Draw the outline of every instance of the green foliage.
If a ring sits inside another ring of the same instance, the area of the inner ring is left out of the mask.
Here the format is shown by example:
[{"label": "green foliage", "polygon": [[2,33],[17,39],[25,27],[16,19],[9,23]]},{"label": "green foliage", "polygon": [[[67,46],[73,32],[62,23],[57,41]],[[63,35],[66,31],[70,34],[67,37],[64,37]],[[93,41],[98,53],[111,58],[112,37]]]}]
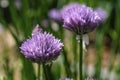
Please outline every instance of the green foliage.
[{"label": "green foliage", "polygon": [[[109,37],[109,40],[111,40],[109,44],[111,44],[112,45],[108,46],[112,50],[112,54],[111,61],[110,59],[111,64],[109,64],[109,69],[112,70],[114,66],[116,68],[114,69],[116,73],[120,73],[120,64],[119,64],[116,66],[113,65],[113,63],[117,53],[120,53],[120,36],[119,38],[120,32],[120,0],[76,0],[21,0],[21,7],[19,8],[16,7],[14,1],[15,0],[8,0],[9,2],[9,6],[6,8],[4,8],[0,7],[0,23],[2,23],[4,25],[5,29],[9,30],[16,43],[17,46],[19,47],[23,41],[24,40],[30,36],[33,28],[36,24],[40,24],[43,20],[48,19],[48,26],[46,29],[43,25],[42,27],[54,35],[58,38],[62,38],[60,39],[65,42],[64,37],[68,37],[65,34],[66,31],[62,28],[62,25],[58,24],[59,30],[57,32],[52,29],[51,23],[48,18],[48,14],[49,10],[53,8],[58,8],[59,10],[63,6],[71,2],[75,2],[84,3],[94,8],[101,7],[105,8],[108,13],[108,19],[101,25],[99,27],[96,31],[95,34],[95,39],[94,44],[96,48],[96,55],[97,53],[95,64],[95,73],[96,74],[92,75],[100,79],[101,70],[102,62],[103,50],[105,45],[106,39],[106,37]],[[71,76],[75,78],[77,75],[77,69],[76,71],[77,64],[78,59],[76,58],[78,55],[77,47],[77,43],[75,39],[76,36],[70,36],[73,37],[73,41],[69,40],[66,40],[70,42],[66,43],[65,44],[62,55],[63,63],[66,76],[69,77]],[[20,56],[20,58],[22,62],[21,77],[22,80],[34,80],[36,79],[35,70],[32,63],[26,59],[21,55]],[[59,63],[56,62],[54,66],[54,63],[52,67],[52,72],[53,76],[55,79],[59,79],[60,78],[62,73],[61,72],[62,69]],[[10,69],[9,65],[8,64],[4,66],[7,78],[1,77],[0,76],[0,80],[13,80],[14,72],[14,71]],[[8,15],[10,18],[10,22],[8,22],[4,16],[4,9],[8,9]],[[66,44],[70,44],[68,43],[72,43],[72,46],[67,47]],[[70,61],[68,57],[70,55],[75,55],[72,57]],[[65,49],[68,48],[73,49],[69,51]],[[71,66],[75,66],[73,68],[75,67],[75,69],[72,69],[71,68]],[[18,53],[15,54],[20,54],[21,54],[18,49]],[[74,60],[72,65],[72,60]],[[84,75],[88,76],[87,74]]]}]

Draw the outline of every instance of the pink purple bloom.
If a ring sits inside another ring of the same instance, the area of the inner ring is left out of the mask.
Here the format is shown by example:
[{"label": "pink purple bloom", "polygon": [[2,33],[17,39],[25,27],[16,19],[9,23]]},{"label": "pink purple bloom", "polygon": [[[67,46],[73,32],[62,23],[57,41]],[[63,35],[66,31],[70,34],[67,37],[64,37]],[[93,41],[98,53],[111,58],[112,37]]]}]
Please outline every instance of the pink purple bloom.
[{"label": "pink purple bloom", "polygon": [[82,5],[75,3],[71,3],[73,4],[70,4],[64,7],[63,8],[61,11],[63,21],[64,25],[63,23],[64,28],[65,28],[71,31],[76,32],[74,33],[81,35],[79,34],[84,34],[92,31],[101,23],[102,19],[100,15],[91,8],[86,6],[87,5]]},{"label": "pink purple bloom", "polygon": [[52,9],[48,14],[48,15],[50,19],[58,22],[62,22],[62,17],[60,11],[56,9]]},{"label": "pink purple bloom", "polygon": [[22,44],[20,48],[23,55],[30,60],[34,62],[41,63],[46,63],[54,60],[59,56],[63,46],[63,43],[60,42],[60,40],[56,39],[53,35],[43,31],[41,29],[39,30],[38,26],[32,31],[35,33],[33,33],[31,38],[28,39],[24,42]]},{"label": "pink purple bloom", "polygon": [[94,11],[96,11],[102,20],[101,19],[102,22],[105,21],[106,17],[107,19],[107,14],[105,10],[101,8],[98,8]]}]

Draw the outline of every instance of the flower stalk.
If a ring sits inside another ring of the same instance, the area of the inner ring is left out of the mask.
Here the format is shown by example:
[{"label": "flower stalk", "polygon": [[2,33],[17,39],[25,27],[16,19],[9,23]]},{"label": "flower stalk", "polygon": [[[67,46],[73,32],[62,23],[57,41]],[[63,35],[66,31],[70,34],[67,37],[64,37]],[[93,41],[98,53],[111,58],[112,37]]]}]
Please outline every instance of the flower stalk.
[{"label": "flower stalk", "polygon": [[43,62],[43,68],[44,72],[43,70],[45,77],[46,78],[44,79],[49,80],[49,78],[47,72],[47,68],[45,64]]},{"label": "flower stalk", "polygon": [[70,67],[70,65],[67,58],[67,54],[64,48],[63,47],[63,51],[64,63],[67,76],[68,77],[72,77],[72,75],[69,65]]},{"label": "flower stalk", "polygon": [[40,64],[38,62],[38,80],[40,79]]},{"label": "flower stalk", "polygon": [[43,68],[44,72],[43,70],[45,76],[45,80],[54,80],[51,70],[52,64],[48,65],[50,64],[47,64],[43,63]]},{"label": "flower stalk", "polygon": [[83,58],[82,60],[83,52],[83,48],[82,44],[83,40],[82,39],[82,34],[80,40],[79,44],[80,48],[79,61],[79,70],[80,76],[80,80],[83,80],[82,75],[82,64],[83,60],[82,62]]},{"label": "flower stalk", "polygon": [[83,58],[82,60],[83,52],[83,44],[82,46],[83,42],[83,38],[82,37],[83,35],[82,34],[77,36],[77,40],[79,44],[79,79],[82,80],[83,80],[82,73],[82,66]]}]

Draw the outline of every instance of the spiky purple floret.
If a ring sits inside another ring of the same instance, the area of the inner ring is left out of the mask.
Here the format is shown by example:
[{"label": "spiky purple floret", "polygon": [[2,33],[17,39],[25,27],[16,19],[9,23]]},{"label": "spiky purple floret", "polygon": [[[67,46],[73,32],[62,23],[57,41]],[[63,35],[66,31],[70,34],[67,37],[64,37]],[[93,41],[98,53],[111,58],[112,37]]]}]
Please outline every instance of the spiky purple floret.
[{"label": "spiky purple floret", "polygon": [[64,25],[63,24],[64,28],[65,28],[74,32],[75,32],[75,33],[80,35],[82,32],[82,34],[87,33],[92,31],[98,26],[102,19],[100,17],[97,12],[93,11],[93,9],[89,7],[88,7],[85,5],[80,5],[76,3],[71,3],[73,4],[69,4],[68,6],[63,7],[63,9],[61,11],[63,21]]},{"label": "spiky purple floret", "polygon": [[59,10],[55,9],[52,9],[48,14],[49,18],[53,20],[58,22],[62,22],[62,17]]},{"label": "spiky purple floret", "polygon": [[39,32],[41,31],[37,32],[33,35],[32,36],[32,37],[28,39],[24,42],[23,43],[20,48],[23,55],[30,60],[38,63],[46,63],[51,61],[55,59],[59,56],[62,49],[63,45],[60,41],[60,40],[54,38],[56,37],[52,36],[53,35],[45,32]]}]

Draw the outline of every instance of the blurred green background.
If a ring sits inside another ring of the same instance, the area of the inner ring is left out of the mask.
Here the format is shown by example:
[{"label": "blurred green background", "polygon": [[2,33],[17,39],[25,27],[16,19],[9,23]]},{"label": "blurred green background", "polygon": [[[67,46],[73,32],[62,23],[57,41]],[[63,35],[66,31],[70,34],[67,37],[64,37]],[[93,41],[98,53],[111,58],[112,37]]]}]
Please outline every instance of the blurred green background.
[{"label": "blurred green background", "polygon": [[[105,22],[98,27],[94,32],[89,33],[90,43],[87,47],[87,52],[84,52],[83,68],[84,74],[84,78],[90,77],[94,77],[98,80],[120,80],[120,27],[120,0],[0,0],[0,80],[34,80],[36,79],[37,71],[37,65],[36,63],[32,63],[23,57],[20,52],[19,49],[20,46],[23,41],[31,36],[32,29],[38,24],[45,30],[51,33],[55,36],[63,41],[65,46],[64,45],[64,50],[65,50],[59,58],[54,63],[52,67],[52,72],[55,79],[55,80],[59,80],[60,77],[69,77],[69,75],[73,75],[70,77],[73,78],[77,75],[77,71],[76,68],[78,63],[75,61],[77,60],[76,56],[78,55],[76,50],[78,45],[75,39],[75,34],[72,33],[62,28],[62,24],[56,22],[49,19],[48,14],[49,11],[54,8],[59,9],[60,9],[65,5],[72,2],[76,2],[81,4],[85,4],[95,9],[96,8],[100,7],[106,10],[107,14],[107,18]],[[70,66],[66,69],[65,65]],[[42,77],[42,67],[41,70],[41,74],[40,74]],[[68,76],[68,71],[70,71],[70,73]],[[64,54],[68,54],[65,57]]]}]

